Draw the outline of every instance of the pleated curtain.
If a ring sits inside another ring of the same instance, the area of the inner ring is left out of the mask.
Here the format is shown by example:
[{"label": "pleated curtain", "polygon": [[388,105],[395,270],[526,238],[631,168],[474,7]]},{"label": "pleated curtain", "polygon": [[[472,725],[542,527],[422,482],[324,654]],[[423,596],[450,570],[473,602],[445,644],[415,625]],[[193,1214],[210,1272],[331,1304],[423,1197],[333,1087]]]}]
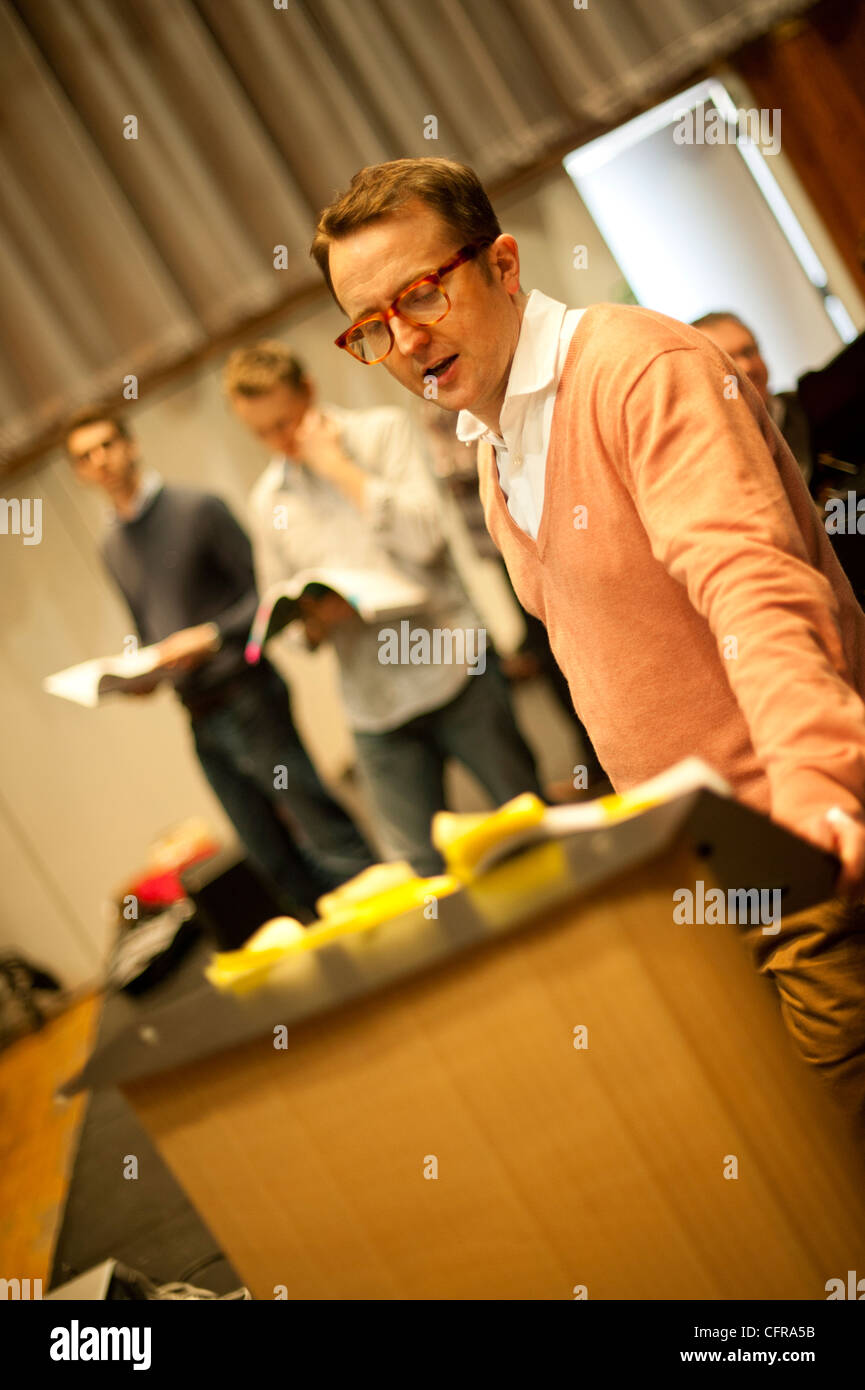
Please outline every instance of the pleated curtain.
[{"label": "pleated curtain", "polygon": [[320,282],[307,253],[318,211],[366,164],[408,155],[441,154],[467,161],[493,186],[570,141],[575,144],[633,112],[654,95],[809,5],[788,0],[588,0],[583,9],[569,0],[0,0],[0,313],[4,327],[0,360],[0,451],[7,467],[49,433],[69,410],[91,397],[120,396],[123,378],[134,373],[142,382]]}]

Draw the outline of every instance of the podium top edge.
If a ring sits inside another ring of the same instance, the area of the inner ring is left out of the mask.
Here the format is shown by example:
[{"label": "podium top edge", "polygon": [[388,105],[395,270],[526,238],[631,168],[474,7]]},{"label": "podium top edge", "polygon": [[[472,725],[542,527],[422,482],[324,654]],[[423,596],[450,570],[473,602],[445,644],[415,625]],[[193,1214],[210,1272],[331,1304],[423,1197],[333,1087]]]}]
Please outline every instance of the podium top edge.
[{"label": "podium top edge", "polygon": [[[699,787],[604,828],[581,831],[525,849],[490,872],[484,879],[440,899],[434,919],[426,920],[420,907],[398,915],[368,932],[342,938],[295,955],[254,993],[242,998],[215,988],[202,977],[200,986],[170,1004],[153,1003],[109,1040],[100,1040],[83,1068],[56,1092],[65,1099],[83,1090],[125,1084],[180,1067],[265,1036],[277,1025],[295,1026],[448,963],[470,949],[484,947],[541,922],[546,911],[610,887],[617,878],[682,844],[706,865],[706,876],[721,888],[781,887],[785,912],[791,914],[831,898],[838,866],[832,857],[740,803]],[[552,845],[554,854],[539,857]]]}]

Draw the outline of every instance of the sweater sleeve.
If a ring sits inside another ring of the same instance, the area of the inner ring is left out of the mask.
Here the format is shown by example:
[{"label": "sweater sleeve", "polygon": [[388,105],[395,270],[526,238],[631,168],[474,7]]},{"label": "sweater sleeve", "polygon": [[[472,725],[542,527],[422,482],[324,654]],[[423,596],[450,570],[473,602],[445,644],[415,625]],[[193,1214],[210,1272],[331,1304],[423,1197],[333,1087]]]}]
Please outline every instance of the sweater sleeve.
[{"label": "sweater sleeve", "polygon": [[690,347],[663,351],[644,369],[626,392],[621,417],[631,493],[648,535],[653,555],[687,590],[690,600],[712,629],[728,679],[748,725],[755,752],[768,774],[773,818],[801,834],[832,805],[856,814],[865,799],[865,706],[854,687],[842,643],[839,606],[829,578],[810,561],[805,534],[795,514],[767,438],[742,393],[731,389],[730,363]]}]

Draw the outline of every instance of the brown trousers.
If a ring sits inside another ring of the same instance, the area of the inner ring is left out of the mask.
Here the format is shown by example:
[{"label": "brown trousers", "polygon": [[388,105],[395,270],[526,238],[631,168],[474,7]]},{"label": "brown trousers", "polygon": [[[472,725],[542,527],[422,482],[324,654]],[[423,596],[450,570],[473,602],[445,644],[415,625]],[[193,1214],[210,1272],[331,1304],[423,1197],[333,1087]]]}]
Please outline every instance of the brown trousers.
[{"label": "brown trousers", "polygon": [[773,980],[779,995],[782,1015],[799,1054],[815,1069],[834,1101],[845,1115],[860,1149],[865,1153],[865,902],[850,903],[834,900],[783,919],[778,935],[765,935],[760,927],[744,927],[743,933],[761,973]]}]

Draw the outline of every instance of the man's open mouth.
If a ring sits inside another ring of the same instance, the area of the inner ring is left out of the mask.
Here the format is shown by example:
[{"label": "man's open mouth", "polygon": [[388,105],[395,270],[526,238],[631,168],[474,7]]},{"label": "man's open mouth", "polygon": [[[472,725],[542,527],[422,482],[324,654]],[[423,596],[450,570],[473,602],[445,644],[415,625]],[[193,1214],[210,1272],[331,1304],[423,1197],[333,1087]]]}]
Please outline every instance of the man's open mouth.
[{"label": "man's open mouth", "polygon": [[429,375],[433,375],[438,378],[456,361],[458,354],[455,354],[442,359],[438,362],[425,368],[423,375],[425,377]]}]

